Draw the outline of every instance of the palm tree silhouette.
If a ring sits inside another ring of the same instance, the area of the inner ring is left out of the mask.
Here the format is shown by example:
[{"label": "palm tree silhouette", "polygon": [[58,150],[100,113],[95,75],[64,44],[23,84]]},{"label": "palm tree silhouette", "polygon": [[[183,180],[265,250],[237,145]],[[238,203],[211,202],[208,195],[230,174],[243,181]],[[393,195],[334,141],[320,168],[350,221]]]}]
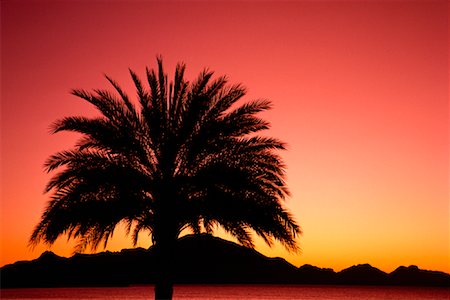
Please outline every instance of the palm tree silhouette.
[{"label": "palm tree silhouette", "polygon": [[269,109],[271,105],[268,100],[256,100],[239,105],[235,103],[246,94],[242,85],[229,85],[225,76],[212,80],[213,71],[204,70],[192,84],[184,80],[185,65],[181,63],[177,65],[173,82],[169,82],[163,68],[162,57],[157,57],[158,71],[146,69],[147,88],[133,70],[129,70],[137,92],[139,104],[135,104],[113,79],[105,75],[115,90],[115,94],[105,90],[73,90],[72,94],[85,100],[97,108],[101,116],[93,118],[79,116],[62,118],[52,125],[52,132],[69,131],[81,133],[81,137],[72,150],[59,152],[49,157],[45,164],[46,172],[61,170],[48,181],[45,191],[52,196],[30,238],[31,246],[41,242],[52,244],[61,235],[65,234],[78,241],[75,251],[84,251],[88,245],[94,250],[103,242],[105,246],[119,223],[125,224],[135,245],[141,230],[150,233],[159,264],[159,275],[155,287],[155,299],[170,299],[173,293],[172,268],[171,262],[177,238],[183,230],[188,229],[195,233],[210,232],[219,225],[245,246],[253,248],[252,231],[270,245],[277,240],[290,250],[298,250],[295,238],[302,231],[281,203],[289,193],[284,180],[284,164],[274,150],[285,149],[284,144],[277,139],[259,136],[255,134],[269,127],[269,123],[257,117],[257,113]]}]

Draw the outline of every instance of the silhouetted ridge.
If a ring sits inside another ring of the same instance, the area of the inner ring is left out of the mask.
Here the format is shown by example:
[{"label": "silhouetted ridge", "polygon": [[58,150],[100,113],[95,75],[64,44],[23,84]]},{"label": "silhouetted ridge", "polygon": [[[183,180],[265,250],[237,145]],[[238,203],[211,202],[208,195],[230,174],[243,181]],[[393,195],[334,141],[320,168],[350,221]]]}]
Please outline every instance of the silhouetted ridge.
[{"label": "silhouetted ridge", "polygon": [[391,283],[397,285],[416,285],[439,286],[448,286],[450,281],[450,275],[443,272],[436,271],[422,270],[413,265],[408,267],[403,266],[399,267],[388,275]]},{"label": "silhouetted ridge", "polygon": [[337,283],[342,284],[372,285],[383,285],[387,284],[387,273],[384,272],[368,264],[362,264],[353,266],[343,270],[337,274]]},{"label": "silhouetted ridge", "polygon": [[298,268],[298,278],[300,282],[307,284],[336,284],[336,274],[333,269],[327,268],[320,268],[307,264],[306,264]]},{"label": "silhouetted ridge", "polygon": [[[337,273],[330,269],[306,265],[297,268],[281,258],[269,258],[256,251],[210,235],[203,234],[186,236],[178,239],[175,257],[175,282],[189,284],[272,284],[324,284],[409,285],[450,286],[450,275],[442,272],[421,270],[415,266],[405,267],[400,267],[389,275],[367,264],[353,266]],[[94,254],[77,254],[69,258],[60,257],[51,252],[45,252],[38,258],[32,261],[20,261],[1,268],[1,288],[24,287],[98,286],[121,286],[137,284],[149,284],[154,283],[156,277],[154,268],[155,262],[153,248],[148,249],[137,248],[123,250],[119,252],[105,252]]]},{"label": "silhouetted ridge", "polygon": [[243,247],[231,242],[205,234],[194,237],[192,236],[186,236],[180,239],[177,247],[176,264],[178,270],[176,273],[176,282],[185,283],[284,283],[292,281],[289,276],[295,277],[297,268],[280,258],[267,258],[255,250]]},{"label": "silhouetted ridge", "polygon": [[45,251],[39,256],[38,260],[40,261],[44,261],[49,260],[49,261],[54,260],[61,259],[63,258],[59,256],[50,251]]}]

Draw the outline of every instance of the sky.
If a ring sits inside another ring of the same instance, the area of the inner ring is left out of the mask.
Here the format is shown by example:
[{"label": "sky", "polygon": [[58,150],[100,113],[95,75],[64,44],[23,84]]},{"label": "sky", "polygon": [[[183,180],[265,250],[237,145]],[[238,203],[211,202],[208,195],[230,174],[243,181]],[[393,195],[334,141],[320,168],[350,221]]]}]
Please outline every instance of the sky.
[{"label": "sky", "polygon": [[[49,126],[58,118],[73,115],[95,116],[95,111],[88,104],[69,94],[72,88],[109,88],[103,73],[119,81],[130,95],[135,95],[128,72],[129,66],[143,77],[146,66],[155,67],[157,54],[163,55],[167,72],[172,75],[177,61],[187,63],[187,77],[192,80],[205,67],[230,78],[230,83],[243,83],[249,91],[244,100],[267,98],[273,102],[274,109],[261,115],[273,125],[267,133],[288,143],[288,150],[281,154],[287,165],[287,183],[293,195],[285,203],[305,232],[299,239],[301,253],[288,253],[279,243],[270,248],[257,239],[256,249],[269,256],[280,256],[297,266],[308,264],[340,270],[355,264],[368,263],[388,273],[401,265],[416,265],[421,268],[450,272],[449,175],[449,36],[448,27],[449,6],[447,1],[195,1],[18,1],[4,0],[1,4],[1,165],[0,266],[20,260],[34,259],[48,249],[62,256],[71,256],[74,243],[62,237],[50,248],[43,244],[31,250],[27,245],[30,234],[39,220],[49,196],[42,193],[51,175],[43,172],[43,163],[50,154],[72,147],[78,136],[71,133],[49,134]],[[113,251],[132,246],[120,227],[107,249]],[[149,237],[142,233],[138,246],[150,247]]]}]

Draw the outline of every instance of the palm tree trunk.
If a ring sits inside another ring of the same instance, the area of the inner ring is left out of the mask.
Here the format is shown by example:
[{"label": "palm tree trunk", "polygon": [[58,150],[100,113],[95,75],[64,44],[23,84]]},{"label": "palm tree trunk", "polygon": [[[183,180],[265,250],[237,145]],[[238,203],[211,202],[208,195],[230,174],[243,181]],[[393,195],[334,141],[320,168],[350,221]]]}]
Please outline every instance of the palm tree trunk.
[{"label": "palm tree trunk", "polygon": [[155,244],[156,266],[157,275],[154,292],[155,292],[155,299],[159,300],[162,299],[172,299],[173,294],[174,268],[174,255],[176,244],[176,236],[170,226],[166,222],[165,227],[159,227],[159,234],[155,235]]},{"label": "palm tree trunk", "polygon": [[171,300],[173,296],[173,282],[171,279],[164,275],[160,273],[160,276],[156,282],[154,291],[156,300]]},{"label": "palm tree trunk", "polygon": [[173,281],[174,277],[173,273],[174,269],[174,254],[176,245],[176,241],[179,233],[177,227],[175,212],[173,210],[173,199],[175,199],[173,193],[172,184],[166,180],[166,181],[163,180],[160,185],[160,194],[154,197],[160,200],[155,203],[155,209],[158,213],[155,213],[155,223],[153,235],[155,247],[157,274],[155,285],[155,299],[160,300],[171,300],[173,296]]},{"label": "palm tree trunk", "polygon": [[159,300],[162,299],[172,299],[173,293],[173,261],[174,243],[171,241],[160,241],[159,245],[156,246],[155,249],[157,261],[157,275],[154,292],[155,292],[155,299]]}]

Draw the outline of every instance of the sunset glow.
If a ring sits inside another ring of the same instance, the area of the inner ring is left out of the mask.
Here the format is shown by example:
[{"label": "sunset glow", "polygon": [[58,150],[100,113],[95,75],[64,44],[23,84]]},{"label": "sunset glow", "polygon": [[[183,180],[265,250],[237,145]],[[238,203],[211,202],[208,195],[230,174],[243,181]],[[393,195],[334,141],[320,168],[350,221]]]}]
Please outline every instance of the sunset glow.
[{"label": "sunset glow", "polygon": [[[42,193],[50,175],[43,172],[43,163],[50,154],[72,147],[77,136],[73,134],[49,134],[49,125],[61,117],[75,115],[94,116],[95,112],[88,104],[68,94],[72,88],[109,88],[104,72],[115,79],[131,95],[136,95],[128,71],[129,67],[143,76],[146,66],[155,67],[157,54],[162,54],[170,77],[178,60],[187,64],[187,78],[193,79],[206,66],[219,75],[227,75],[231,83],[243,83],[248,89],[247,99],[268,98],[274,103],[274,109],[262,115],[273,127],[266,133],[287,142],[289,149],[281,154],[287,165],[288,186],[293,194],[286,203],[305,233],[299,239],[302,253],[288,253],[278,244],[270,248],[258,239],[256,248],[267,256],[282,256],[296,266],[308,264],[340,270],[354,264],[367,263],[388,272],[401,265],[416,265],[421,268],[450,272],[449,176],[449,99],[448,1],[277,1],[215,2],[190,1],[156,2],[20,1],[2,1],[1,168],[0,266],[17,261],[37,258],[48,246],[40,245],[33,250],[27,245],[30,234],[39,220],[49,196]],[[107,249],[115,251],[132,246],[120,228]],[[74,243],[62,238],[50,249],[59,255],[71,256]],[[149,238],[142,233],[138,246],[150,247]]]}]

